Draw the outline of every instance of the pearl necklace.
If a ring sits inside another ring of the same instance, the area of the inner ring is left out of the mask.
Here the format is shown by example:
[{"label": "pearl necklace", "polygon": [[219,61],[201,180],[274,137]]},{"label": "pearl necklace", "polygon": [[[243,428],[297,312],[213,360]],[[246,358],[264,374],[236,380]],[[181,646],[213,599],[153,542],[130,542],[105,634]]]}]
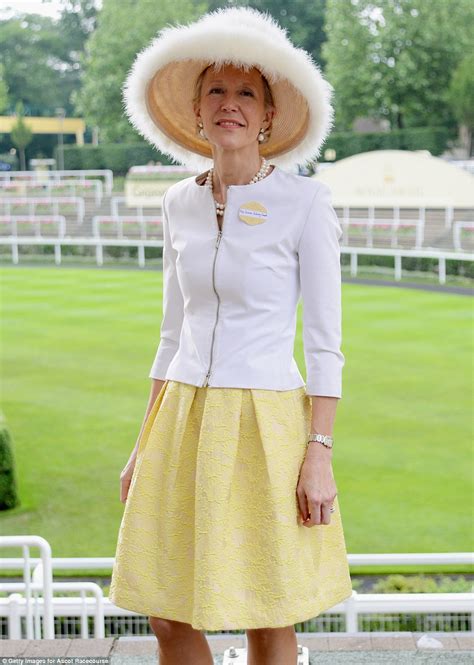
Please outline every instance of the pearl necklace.
[{"label": "pearl necklace", "polygon": [[[263,156],[260,168],[256,175],[246,184],[252,184],[257,182],[261,180],[267,176],[270,169],[271,165]],[[208,186],[213,193],[213,178],[214,166],[209,171],[205,182],[205,186]],[[224,215],[225,209],[225,203],[221,203],[214,199],[215,206],[217,215]]]}]

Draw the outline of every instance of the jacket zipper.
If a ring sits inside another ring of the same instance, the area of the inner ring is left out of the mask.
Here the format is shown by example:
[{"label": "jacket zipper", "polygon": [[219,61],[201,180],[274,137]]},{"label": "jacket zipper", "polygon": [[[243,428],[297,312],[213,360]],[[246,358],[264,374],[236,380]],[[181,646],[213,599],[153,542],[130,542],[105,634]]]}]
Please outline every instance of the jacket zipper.
[{"label": "jacket zipper", "polygon": [[223,229],[219,228],[217,237],[215,245],[216,250],[215,251],[213,265],[212,276],[213,288],[218,300],[216,315],[212,336],[211,346],[210,361],[208,369],[203,386],[204,387],[208,386],[210,377],[212,364],[214,344],[215,335],[215,331],[217,326],[219,313],[220,304],[220,300],[219,295],[215,287],[215,268],[218,250],[222,236],[222,230]]}]

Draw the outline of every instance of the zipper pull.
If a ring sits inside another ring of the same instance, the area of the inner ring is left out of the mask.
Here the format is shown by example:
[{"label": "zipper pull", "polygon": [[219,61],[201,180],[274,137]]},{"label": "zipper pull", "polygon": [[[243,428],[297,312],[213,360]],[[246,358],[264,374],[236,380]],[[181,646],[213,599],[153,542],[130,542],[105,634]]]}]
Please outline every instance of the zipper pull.
[{"label": "zipper pull", "polygon": [[218,248],[222,237],[222,230],[219,230],[217,238],[215,247]]},{"label": "zipper pull", "polygon": [[205,378],[205,380],[203,386],[204,387],[206,387],[208,384],[210,375],[210,371],[209,370]]}]

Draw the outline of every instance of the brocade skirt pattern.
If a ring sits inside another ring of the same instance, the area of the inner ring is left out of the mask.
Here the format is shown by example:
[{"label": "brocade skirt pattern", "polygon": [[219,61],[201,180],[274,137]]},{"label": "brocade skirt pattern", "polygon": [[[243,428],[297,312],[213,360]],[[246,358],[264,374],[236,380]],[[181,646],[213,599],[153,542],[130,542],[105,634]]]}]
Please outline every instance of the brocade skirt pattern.
[{"label": "brocade skirt pattern", "polygon": [[350,596],[352,591],[338,500],[330,524],[305,527],[298,523],[297,481],[306,450],[306,439],[311,426],[311,399],[302,387],[287,391],[239,388],[199,387],[176,381],[166,380],[149,414],[140,440],[135,467],[119,530],[109,598],[116,605],[145,615],[162,617],[191,624],[196,629],[212,631],[286,626],[310,619]]}]

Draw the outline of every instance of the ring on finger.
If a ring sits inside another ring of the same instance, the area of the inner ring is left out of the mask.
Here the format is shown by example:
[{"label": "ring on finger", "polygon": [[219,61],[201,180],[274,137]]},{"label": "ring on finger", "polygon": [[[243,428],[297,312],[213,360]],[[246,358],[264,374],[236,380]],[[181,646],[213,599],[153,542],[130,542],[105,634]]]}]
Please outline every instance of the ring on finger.
[{"label": "ring on finger", "polygon": [[[336,510],[336,509],[333,505],[329,510],[331,514],[335,512]],[[309,513],[308,517],[303,521],[308,521],[311,517],[311,513]]]}]

